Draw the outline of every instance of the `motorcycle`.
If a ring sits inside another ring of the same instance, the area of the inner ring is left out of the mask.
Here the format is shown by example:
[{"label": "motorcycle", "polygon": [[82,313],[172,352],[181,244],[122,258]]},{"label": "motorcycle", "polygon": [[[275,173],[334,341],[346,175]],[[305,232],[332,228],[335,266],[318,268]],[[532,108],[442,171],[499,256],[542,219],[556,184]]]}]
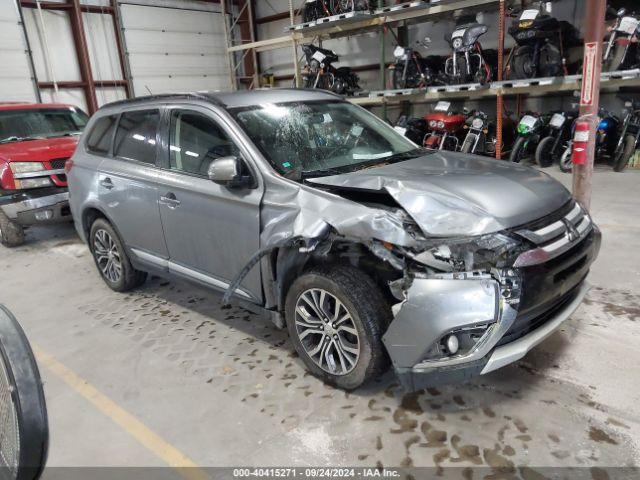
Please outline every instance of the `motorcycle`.
[{"label": "motorcycle", "polygon": [[[423,88],[434,83],[434,73],[437,68],[437,61],[430,57],[424,58],[419,52],[412,48],[406,48],[401,46],[397,46],[394,51],[395,62],[388,67],[392,74],[393,89]],[[423,42],[417,41],[416,44],[427,50],[430,40],[427,36]]]},{"label": "motorcycle", "polygon": [[518,45],[510,54],[507,63],[510,78],[521,79],[527,79],[539,77],[554,77],[562,74],[565,61],[561,53],[563,41],[560,22],[554,17],[540,9],[526,9],[520,15],[518,20],[509,28],[509,32]]},{"label": "motorcycle", "polygon": [[330,50],[317,47],[311,44],[304,44],[302,47],[307,62],[302,71],[303,88],[322,89],[328,90],[341,95],[353,95],[356,91],[360,90],[359,84],[359,76],[348,67],[335,68],[332,64],[339,61],[338,55],[334,52]]},{"label": "motorcycle", "polygon": [[544,118],[540,115],[532,112],[527,112],[521,119],[517,127],[517,138],[510,154],[510,161],[516,163],[520,163],[539,143],[545,132],[546,123]]},{"label": "motorcycle", "polygon": [[302,12],[303,23],[312,22],[322,18],[354,11],[371,11],[371,6],[369,0],[306,0]]},{"label": "motorcycle", "polygon": [[458,26],[454,32],[445,36],[445,39],[450,45],[453,50],[452,54],[445,62],[444,75],[446,83],[451,84],[477,83],[484,84],[490,82],[492,76],[491,69],[485,60],[483,53],[482,47],[478,39],[488,31],[488,26],[477,23],[473,23],[460,26]]},{"label": "motorcycle", "polygon": [[627,14],[627,9],[623,8],[616,12],[616,19],[615,24],[611,27],[609,39],[603,57],[603,71],[625,70],[638,64],[638,40],[640,36],[640,20],[634,16]]},{"label": "motorcycle", "polygon": [[[613,158],[619,143],[618,131],[620,123],[620,118],[601,108],[599,114],[601,119],[598,125],[596,133],[596,140],[594,161],[601,161],[605,159]],[[572,171],[572,163],[573,139],[567,143],[567,147],[560,159],[559,166],[561,171],[567,173]]]},{"label": "motorcycle", "polygon": [[427,125],[427,132],[423,141],[423,145],[428,148],[436,150],[446,150],[457,151],[460,141],[459,137],[466,122],[466,115],[452,111],[450,102],[440,101],[436,106],[433,112],[427,114],[424,118]]},{"label": "motorcycle", "polygon": [[422,146],[424,142],[424,139],[427,133],[427,121],[423,118],[410,118],[403,115],[398,120],[394,128],[397,131],[409,139],[417,145]]},{"label": "motorcycle", "polygon": [[640,101],[625,101],[624,119],[619,134],[619,138],[617,146],[613,156],[613,167],[614,171],[619,172],[623,171],[627,166],[631,158],[639,147],[640,135]]},{"label": "motorcycle", "polygon": [[[482,154],[490,156],[495,156],[497,147],[496,123],[490,120],[487,114],[478,110],[471,113],[468,117],[464,127],[467,131],[467,133],[461,147],[461,153],[478,154]],[[503,133],[502,146],[512,144],[515,133],[513,129],[513,123],[507,116],[503,121]]]},{"label": "motorcycle", "polygon": [[548,167],[557,162],[560,158],[568,141],[572,139],[573,125],[578,115],[578,111],[571,111],[569,112],[557,112],[552,115],[549,121],[547,136],[540,140],[535,152],[535,159],[537,164],[541,167]]}]

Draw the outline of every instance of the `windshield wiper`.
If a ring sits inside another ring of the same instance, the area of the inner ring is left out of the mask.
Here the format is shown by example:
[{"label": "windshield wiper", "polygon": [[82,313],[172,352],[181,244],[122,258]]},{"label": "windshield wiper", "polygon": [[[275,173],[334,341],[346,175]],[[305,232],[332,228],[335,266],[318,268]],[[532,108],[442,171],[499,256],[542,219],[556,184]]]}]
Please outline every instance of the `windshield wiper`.
[{"label": "windshield wiper", "polygon": [[29,141],[41,139],[45,138],[43,137],[28,137],[10,136],[0,140],[0,144],[25,141]]},{"label": "windshield wiper", "polygon": [[305,171],[301,173],[302,178],[315,177],[327,176],[332,175],[338,175],[344,173],[342,170],[335,168],[328,168],[324,169],[321,169]]},{"label": "windshield wiper", "polygon": [[382,158],[382,162],[386,163],[415,158],[422,156],[429,152],[427,149],[421,148],[410,150],[410,151],[398,153],[383,159]]}]

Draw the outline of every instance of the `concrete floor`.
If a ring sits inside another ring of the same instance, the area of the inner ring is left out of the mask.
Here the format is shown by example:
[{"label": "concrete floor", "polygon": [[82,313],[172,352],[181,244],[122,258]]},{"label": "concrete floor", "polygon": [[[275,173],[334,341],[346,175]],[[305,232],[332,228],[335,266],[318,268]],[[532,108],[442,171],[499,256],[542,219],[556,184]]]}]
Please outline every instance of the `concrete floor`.
[{"label": "concrete floor", "polygon": [[[86,247],[80,243],[70,225],[30,230],[27,245],[12,251],[0,247],[1,299],[21,321],[31,341],[162,439],[199,466],[413,466],[484,467],[520,478],[533,478],[546,467],[593,467],[640,466],[640,209],[640,171],[617,174],[602,169],[594,178],[593,216],[604,232],[603,249],[589,279],[594,286],[586,301],[565,326],[523,360],[464,385],[433,388],[417,393],[405,393],[390,374],[367,388],[350,394],[327,387],[306,373],[283,332],[277,331],[267,320],[238,308],[220,310],[218,295],[178,282],[153,279],[133,294],[115,294],[100,279]],[[167,466],[166,450],[154,449],[153,436],[140,434],[112,408],[100,409],[81,395],[83,386],[71,388],[60,373],[41,363],[52,433],[48,466]],[[595,478],[604,478],[600,469],[582,469]],[[549,169],[549,173],[568,183],[571,178]],[[44,478],[56,478],[56,469],[49,469]]]}]

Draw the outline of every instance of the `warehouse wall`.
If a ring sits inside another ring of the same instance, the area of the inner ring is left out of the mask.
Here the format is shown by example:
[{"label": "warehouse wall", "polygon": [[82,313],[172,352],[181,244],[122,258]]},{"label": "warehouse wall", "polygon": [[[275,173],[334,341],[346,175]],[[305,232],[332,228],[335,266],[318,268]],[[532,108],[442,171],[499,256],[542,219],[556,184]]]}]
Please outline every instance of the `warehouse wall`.
[{"label": "warehouse wall", "polygon": [[[227,89],[229,84],[228,65],[224,48],[224,38],[219,5],[197,0],[125,0],[120,2],[125,44],[130,66],[134,95],[182,91]],[[74,44],[69,16],[67,12],[24,8],[23,13],[26,30],[31,47],[36,77],[39,82],[81,81],[81,77]],[[0,101],[36,101],[36,94],[18,11],[13,0],[0,0],[0,57],[3,67],[0,71]],[[123,80],[122,71],[116,41],[116,31],[111,14],[82,13],[93,77],[97,80]],[[83,89],[41,89],[42,100],[46,102],[60,102],[74,104],[86,110],[87,106]],[[102,87],[98,85],[96,92],[99,105],[127,97],[124,87]],[[83,4],[109,6],[109,0],[81,0]]]},{"label": "warehouse wall", "polygon": [[27,48],[18,10],[13,0],[2,0],[0,4],[0,65],[4,66],[0,70],[0,101],[36,101],[36,95],[28,56],[26,52]]}]

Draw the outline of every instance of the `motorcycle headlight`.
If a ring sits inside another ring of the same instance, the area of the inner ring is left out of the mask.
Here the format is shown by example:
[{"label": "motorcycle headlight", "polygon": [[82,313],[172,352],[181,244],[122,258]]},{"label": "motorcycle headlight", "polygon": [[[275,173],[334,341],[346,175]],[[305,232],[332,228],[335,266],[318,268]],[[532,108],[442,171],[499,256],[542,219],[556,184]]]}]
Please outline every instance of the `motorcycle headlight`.
[{"label": "motorcycle headlight", "polygon": [[484,123],[482,119],[480,118],[475,118],[472,122],[472,127],[475,129],[480,129],[483,127]]},{"label": "motorcycle headlight", "polygon": [[445,127],[445,123],[442,121],[438,121],[437,123],[437,127],[441,129],[444,129]]},{"label": "motorcycle headlight", "polygon": [[461,48],[463,43],[462,38],[455,38],[452,43],[453,48],[457,49]]},{"label": "motorcycle headlight", "polygon": [[44,170],[44,165],[40,162],[14,162],[10,164],[11,171],[15,174],[21,174],[25,173],[38,172]]},{"label": "motorcycle headlight", "polygon": [[432,120],[429,122],[429,126],[432,128],[436,128],[438,126],[438,122],[434,120]]}]

